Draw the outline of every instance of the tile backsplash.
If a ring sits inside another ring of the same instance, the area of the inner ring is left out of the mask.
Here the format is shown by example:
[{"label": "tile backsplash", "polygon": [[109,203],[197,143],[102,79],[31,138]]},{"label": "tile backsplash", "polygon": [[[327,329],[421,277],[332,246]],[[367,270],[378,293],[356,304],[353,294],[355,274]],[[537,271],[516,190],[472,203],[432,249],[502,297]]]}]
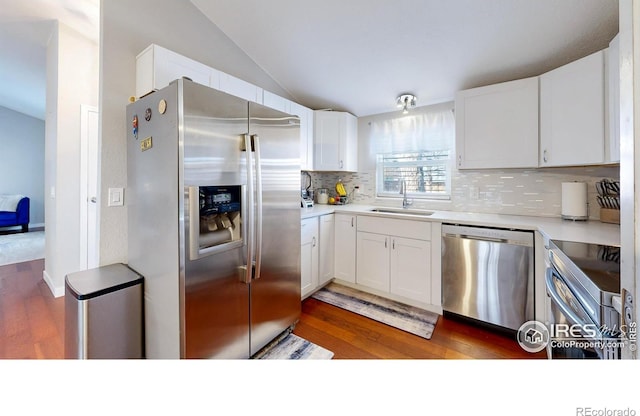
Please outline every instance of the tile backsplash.
[{"label": "tile backsplash", "polygon": [[[467,212],[488,213],[556,217],[561,215],[562,183],[576,181],[587,183],[588,192],[589,218],[599,219],[599,208],[595,183],[604,178],[619,179],[619,166],[595,166],[590,167],[531,169],[478,170],[461,170],[453,169],[451,199],[446,201],[438,200],[414,200],[414,206],[418,208]],[[400,196],[396,199],[389,198],[377,199],[375,195],[375,171],[353,173],[341,172],[310,172],[312,183],[312,189],[328,188],[331,194],[335,194],[335,183],[341,179],[350,197],[350,202],[355,203],[397,206],[400,202]],[[301,184],[307,183],[308,179],[301,175]],[[356,185],[360,187],[358,192],[353,192]]]}]

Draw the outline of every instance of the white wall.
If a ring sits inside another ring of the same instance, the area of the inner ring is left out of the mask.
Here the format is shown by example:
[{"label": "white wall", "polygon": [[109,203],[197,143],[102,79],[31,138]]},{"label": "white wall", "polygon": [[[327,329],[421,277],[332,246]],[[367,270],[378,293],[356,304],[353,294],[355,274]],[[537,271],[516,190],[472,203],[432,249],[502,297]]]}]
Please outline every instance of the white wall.
[{"label": "white wall", "polygon": [[80,270],[80,129],[81,105],[98,106],[98,46],[63,24],[58,23],[49,42],[47,50],[47,68],[45,170],[45,237],[46,241],[44,278],[55,296],[64,295],[64,279],[67,274]]},{"label": "white wall", "polygon": [[125,207],[106,207],[108,187],[126,187],[127,182],[125,134],[130,123],[124,118],[129,97],[135,95],[135,56],[150,44],[154,43],[254,84],[287,98],[291,97],[187,0],[165,0],[160,2],[153,0],[109,0],[101,2],[101,68],[100,72],[101,144],[101,160],[100,235],[101,239],[100,256],[101,265],[117,262],[127,262],[127,236],[126,193],[125,189]]},{"label": "white wall", "polygon": [[44,225],[44,159],[45,125],[44,121],[4,107],[0,107],[0,194],[21,194],[30,198],[30,226]]},{"label": "white wall", "polygon": [[50,193],[55,190],[57,166],[57,128],[58,86],[58,69],[59,41],[58,27],[55,23],[46,51],[46,81],[45,144],[45,225],[46,229],[45,238],[45,268],[43,276],[53,294],[57,296],[59,291],[56,286],[59,279],[54,279],[56,273],[59,254],[54,245],[57,241],[56,204]]}]

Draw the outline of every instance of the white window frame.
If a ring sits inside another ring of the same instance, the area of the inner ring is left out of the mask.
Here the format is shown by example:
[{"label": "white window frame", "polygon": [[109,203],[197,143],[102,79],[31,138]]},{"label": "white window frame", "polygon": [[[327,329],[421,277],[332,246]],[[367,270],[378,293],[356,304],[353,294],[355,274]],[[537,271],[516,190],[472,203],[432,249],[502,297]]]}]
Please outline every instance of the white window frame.
[{"label": "white window frame", "polygon": [[[439,151],[401,151],[383,154],[378,154],[376,158],[376,198],[403,198],[398,191],[386,191],[383,189],[384,185],[384,179],[383,175],[385,165],[412,168],[437,166],[438,165],[444,165],[445,169],[445,188],[443,192],[421,192],[411,191],[411,185],[408,181],[407,188],[407,197],[420,200],[451,200],[451,180],[453,167],[452,158],[453,149],[444,149]],[[447,159],[441,159],[427,160],[408,162],[399,162],[384,164],[384,158],[389,157],[420,152],[429,153],[448,152]]]}]

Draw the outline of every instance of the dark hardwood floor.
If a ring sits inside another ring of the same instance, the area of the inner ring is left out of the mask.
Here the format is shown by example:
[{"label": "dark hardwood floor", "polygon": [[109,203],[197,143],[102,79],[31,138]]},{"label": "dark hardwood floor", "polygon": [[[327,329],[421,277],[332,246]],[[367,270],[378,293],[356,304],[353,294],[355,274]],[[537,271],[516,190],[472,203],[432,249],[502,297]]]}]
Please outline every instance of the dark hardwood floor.
[{"label": "dark hardwood floor", "polygon": [[42,277],[44,266],[44,259],[26,262],[0,266],[0,358],[13,359],[60,359],[64,357],[64,297],[54,298]]},{"label": "dark hardwood floor", "polygon": [[420,337],[308,297],[303,303],[301,321],[295,326],[295,334],[334,352],[334,359],[521,359],[546,358],[546,353],[530,354],[523,350],[513,337],[456,319],[440,317],[430,340],[426,340]]},{"label": "dark hardwood floor", "polygon": [[[334,352],[334,359],[464,359],[545,358],[544,353],[530,354],[522,350],[514,340],[504,335],[441,316],[430,341],[316,300],[309,298],[303,302],[301,320],[296,326],[294,333]],[[0,267],[0,359],[64,359],[64,297],[54,298],[41,276],[45,265],[42,259]]]}]

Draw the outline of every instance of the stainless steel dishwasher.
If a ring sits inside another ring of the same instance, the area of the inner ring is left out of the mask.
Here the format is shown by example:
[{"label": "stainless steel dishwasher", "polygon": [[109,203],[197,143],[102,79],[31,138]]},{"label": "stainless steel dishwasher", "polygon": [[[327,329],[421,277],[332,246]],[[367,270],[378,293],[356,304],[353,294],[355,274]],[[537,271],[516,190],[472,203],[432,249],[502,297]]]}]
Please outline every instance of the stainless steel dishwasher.
[{"label": "stainless steel dishwasher", "polygon": [[447,224],[442,225],[442,299],[444,311],[510,329],[517,330],[524,322],[534,319],[534,233],[528,231]]}]

